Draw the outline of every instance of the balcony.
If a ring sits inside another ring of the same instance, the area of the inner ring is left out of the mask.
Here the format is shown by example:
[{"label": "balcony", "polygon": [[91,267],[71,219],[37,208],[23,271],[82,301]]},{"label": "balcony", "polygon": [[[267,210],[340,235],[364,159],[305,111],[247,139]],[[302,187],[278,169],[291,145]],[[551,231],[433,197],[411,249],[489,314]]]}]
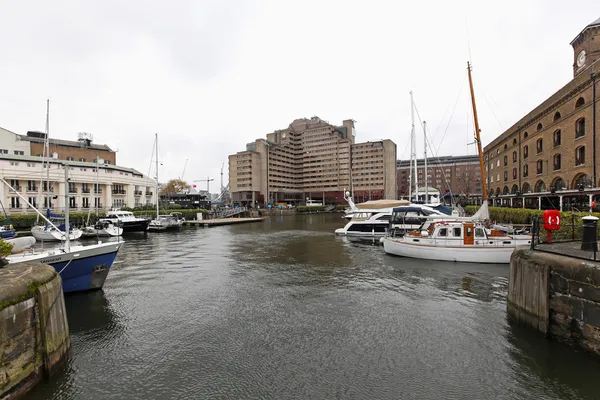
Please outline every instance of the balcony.
[{"label": "balcony", "polygon": [[68,191],[70,192],[68,193],[78,193],[78,189],[74,187],[69,187]]},{"label": "balcony", "polygon": [[86,187],[82,188],[82,193],[87,194],[91,193],[90,192],[90,188],[84,188]]},{"label": "balcony", "polygon": [[102,194],[102,190],[101,188],[99,189],[94,189],[94,193],[97,194]]},{"label": "balcony", "polygon": [[15,185],[17,186],[13,186],[13,188],[8,191],[12,192],[16,192],[14,191],[20,192],[21,190],[21,186],[19,185]]},{"label": "balcony", "polygon": [[151,191],[146,191],[146,196],[152,196],[153,194],[153,192]]},{"label": "balcony", "polygon": [[135,197],[136,196],[142,196],[142,191],[136,190],[134,192]]},{"label": "balcony", "polygon": [[27,192],[37,192],[38,190],[39,189],[35,186],[29,186],[26,188]]},{"label": "balcony", "polygon": [[125,195],[126,194],[126,190],[122,189],[113,189],[112,191],[112,195],[113,194]]}]

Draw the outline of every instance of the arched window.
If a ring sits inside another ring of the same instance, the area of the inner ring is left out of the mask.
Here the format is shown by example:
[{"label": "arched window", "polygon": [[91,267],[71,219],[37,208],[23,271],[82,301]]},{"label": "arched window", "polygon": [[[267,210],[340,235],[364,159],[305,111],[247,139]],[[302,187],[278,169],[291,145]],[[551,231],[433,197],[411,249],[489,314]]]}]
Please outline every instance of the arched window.
[{"label": "arched window", "polygon": [[509,190],[508,186],[505,186],[503,190],[503,195],[507,195],[509,194]]},{"label": "arched window", "polygon": [[525,160],[528,156],[528,145],[525,145],[523,148],[523,157]]},{"label": "arched window", "polygon": [[555,154],[553,157],[553,169],[554,171],[562,169],[561,168],[561,154]]},{"label": "arched window", "polygon": [[506,171],[504,171],[504,181],[506,182],[508,179],[508,172]]},{"label": "arched window", "polygon": [[576,103],[575,107],[578,108],[584,105],[585,103],[585,101],[583,97],[580,97],[576,102]]},{"label": "arched window", "polygon": [[575,176],[573,180],[572,189],[576,189],[583,190],[586,186],[590,186],[589,184],[587,175],[583,173],[580,173]]},{"label": "arched window", "polygon": [[513,140],[513,146],[516,146],[517,144],[517,140],[515,137]]},{"label": "arched window", "polygon": [[527,177],[528,175],[528,164],[525,164],[523,168],[523,177]]},{"label": "arched window", "polygon": [[517,161],[517,152],[515,151],[513,151],[513,163]]},{"label": "arched window", "polygon": [[524,134],[524,138],[528,138],[528,132],[525,132]]},{"label": "arched window", "polygon": [[504,166],[507,166],[508,163],[508,159],[506,155],[504,157]]},{"label": "arched window", "polygon": [[517,179],[517,169],[515,168],[513,168],[513,175],[512,173],[513,177],[513,181],[515,179]]},{"label": "arched window", "polygon": [[499,186],[496,190],[496,196],[499,196],[500,194],[500,190]]},{"label": "arched window", "polygon": [[575,164],[576,166],[580,166],[585,164],[585,146],[580,146],[576,148],[575,153]]},{"label": "arched window", "polygon": [[531,191],[530,184],[526,182],[527,183],[524,183],[522,188],[522,193],[530,193]]},{"label": "arched window", "polygon": [[490,189],[488,195],[490,197],[492,197],[494,194],[494,190],[492,189]]},{"label": "arched window", "polygon": [[536,173],[539,175],[543,173],[543,160],[538,160],[536,163]]},{"label": "arched window", "polygon": [[541,123],[538,123],[537,127],[537,131],[543,130],[542,129],[543,127]]},{"label": "arched window", "polygon": [[536,149],[538,154],[542,152],[543,150],[543,139],[541,138],[539,138],[536,143]]},{"label": "arched window", "polygon": [[513,194],[517,194],[519,190],[518,188],[518,184],[517,186],[516,184],[512,186],[511,193]]},{"label": "arched window", "polygon": [[504,150],[507,150],[507,144],[504,145]]},{"label": "arched window", "polygon": [[565,182],[564,181],[561,177],[557,177],[552,181],[551,188],[552,190],[552,188],[556,190],[562,190],[566,188]]},{"label": "arched window", "polygon": [[535,188],[535,192],[544,192],[546,191],[546,187],[545,183],[541,180],[540,180],[536,183]]},{"label": "arched window", "polygon": [[553,137],[553,143],[554,147],[556,147],[561,145],[561,131],[562,130],[558,129],[554,132]]},{"label": "arched window", "polygon": [[554,121],[556,121],[560,119],[561,117],[561,116],[560,112],[557,111],[554,116]]},{"label": "arched window", "polygon": [[576,138],[584,136],[586,134],[585,129],[585,118],[579,118],[576,122],[576,131],[575,136]]}]

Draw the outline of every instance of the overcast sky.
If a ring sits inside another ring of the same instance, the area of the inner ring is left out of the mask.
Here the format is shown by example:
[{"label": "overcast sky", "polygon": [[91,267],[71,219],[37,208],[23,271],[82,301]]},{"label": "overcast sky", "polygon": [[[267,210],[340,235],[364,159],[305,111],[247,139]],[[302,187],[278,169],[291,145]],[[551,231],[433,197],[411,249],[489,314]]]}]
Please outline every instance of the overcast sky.
[{"label": "overcast sky", "polygon": [[[162,179],[180,176],[188,158],[185,181],[213,178],[211,193],[219,185],[221,164],[225,161],[225,179],[227,183],[227,155],[244,150],[246,144],[276,129],[286,128],[295,118],[317,116],[337,125],[347,118],[356,120],[358,142],[390,138],[397,143],[399,158],[409,158],[410,106],[409,91],[413,90],[420,117],[427,122],[438,155],[475,154],[475,146],[468,146],[473,133],[465,65],[471,59],[484,146],[572,78],[573,51],[569,43],[586,25],[600,17],[600,5],[597,0],[580,0],[576,3],[555,0],[486,2],[473,0],[405,2],[397,1],[302,0],[194,1],[107,0],[95,1],[22,1],[0,0],[0,127],[19,133],[45,129],[45,98],[51,98],[51,137],[76,140],[77,132],[92,132],[95,143],[105,143],[118,151],[117,163],[148,173],[154,135],[158,131]],[[419,129],[419,153],[423,154],[422,134]]]}]

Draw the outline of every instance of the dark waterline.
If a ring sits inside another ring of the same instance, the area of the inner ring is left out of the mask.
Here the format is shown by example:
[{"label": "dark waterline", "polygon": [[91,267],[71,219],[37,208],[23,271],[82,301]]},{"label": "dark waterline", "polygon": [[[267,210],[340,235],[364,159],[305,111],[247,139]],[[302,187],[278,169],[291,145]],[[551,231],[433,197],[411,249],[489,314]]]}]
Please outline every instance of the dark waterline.
[{"label": "dark waterline", "polygon": [[168,398],[377,399],[598,399],[595,377],[600,375],[600,360],[547,340],[535,332],[512,325],[505,316],[508,266],[448,263],[405,259],[385,255],[382,248],[369,241],[352,241],[332,235],[334,229],[344,225],[338,213],[303,216],[274,217],[266,222],[214,228],[189,228],[178,232],[126,238],[127,242],[107,280],[103,291],[66,297],[66,303],[72,338],[72,354],[63,368],[26,397],[32,399],[164,399]]}]

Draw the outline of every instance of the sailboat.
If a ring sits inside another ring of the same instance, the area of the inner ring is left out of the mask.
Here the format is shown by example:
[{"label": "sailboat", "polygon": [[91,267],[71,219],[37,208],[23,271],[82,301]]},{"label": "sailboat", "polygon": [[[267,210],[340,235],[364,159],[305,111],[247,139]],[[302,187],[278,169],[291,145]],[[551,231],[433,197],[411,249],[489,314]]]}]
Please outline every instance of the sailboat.
[{"label": "sailboat", "polygon": [[[46,197],[47,215],[46,220],[52,220],[58,223],[58,227],[56,224],[36,225],[31,230],[31,234],[36,240],[47,241],[63,241],[67,240],[66,229],[65,224],[59,222],[65,219],[60,215],[51,213],[50,183],[49,174],[50,169],[49,140],[49,100],[47,100],[47,109],[43,160],[42,164],[46,163]],[[82,234],[81,230],[73,227],[70,231],[68,240],[76,240],[80,238]],[[38,205],[40,202],[44,176],[44,168],[42,168],[42,175],[40,181],[40,187],[38,195]],[[67,197],[66,203],[70,202]]]},{"label": "sailboat", "polygon": [[478,150],[483,192],[483,202],[481,207],[472,217],[464,218],[456,218],[440,220],[432,219],[425,222],[418,231],[409,232],[399,237],[392,235],[387,236],[381,239],[386,253],[399,256],[424,259],[463,262],[488,263],[509,263],[511,255],[517,246],[531,244],[532,237],[528,235],[507,235],[495,229],[488,229],[484,222],[489,219],[489,213],[487,199],[487,184],[486,184],[479,125],[473,87],[470,62],[468,64],[468,74],[475,126],[475,139]]},{"label": "sailboat", "polygon": [[[55,249],[35,252],[28,251],[8,256],[4,259],[11,265],[16,265],[26,263],[41,263],[50,265],[55,268],[61,277],[64,292],[72,292],[93,290],[102,288],[111,267],[119,250],[125,242],[114,242],[104,243],[100,241],[96,244],[84,246],[80,245],[71,247],[69,219],[69,209],[68,192],[65,192],[65,214],[64,218],[65,234],[64,247]],[[61,231],[50,219],[46,217],[16,190],[15,193],[52,227],[56,230]],[[67,182],[69,169],[65,163],[65,183]],[[0,181],[7,185],[10,189],[14,189],[1,177]]]},{"label": "sailboat", "polygon": [[158,134],[155,134],[155,147],[156,155],[155,153],[156,171],[156,192],[157,196],[156,207],[156,218],[151,221],[148,227],[148,231],[159,232],[171,230],[177,230],[182,226],[183,220],[172,214],[168,215],[160,215],[159,210],[159,196],[158,192],[159,182],[158,174],[159,170],[158,151]]},{"label": "sailboat", "polygon": [[[123,228],[118,226],[112,220],[106,219],[99,219],[94,225],[90,225],[90,221],[91,209],[89,209],[87,218],[86,225],[82,231],[82,237],[109,237],[120,236],[123,232]],[[99,157],[96,157],[96,167],[95,171],[96,175],[95,184],[95,188],[99,187],[98,186],[98,173]],[[98,216],[98,202],[95,202],[96,219]]]}]

